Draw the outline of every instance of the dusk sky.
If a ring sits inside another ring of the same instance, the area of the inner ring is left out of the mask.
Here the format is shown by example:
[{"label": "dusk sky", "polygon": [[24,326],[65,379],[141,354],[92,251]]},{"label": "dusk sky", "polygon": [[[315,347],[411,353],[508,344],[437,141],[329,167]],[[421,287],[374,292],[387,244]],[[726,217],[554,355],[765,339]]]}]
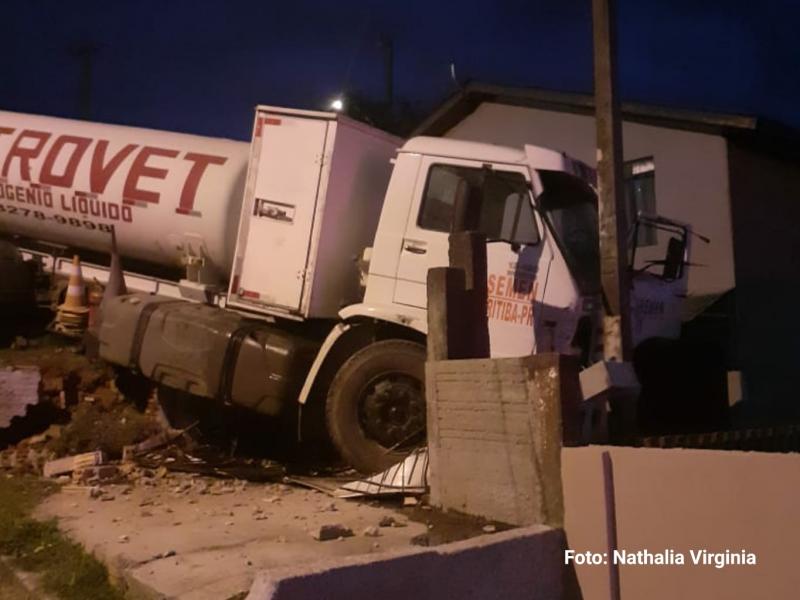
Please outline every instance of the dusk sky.
[{"label": "dusk sky", "polygon": [[[4,2],[4,27],[0,42],[0,109],[73,117],[80,116],[80,63],[73,48],[88,44],[96,47],[91,94],[91,120],[248,139],[253,105],[260,103],[305,108],[324,108],[340,90],[351,89],[380,100],[386,79],[380,37],[393,39],[395,63],[395,100],[409,102],[423,115],[456,89],[448,65],[454,61],[457,79],[591,93],[591,0],[506,0],[494,2],[359,2],[352,0],[308,2],[150,0],[109,2],[29,0]],[[622,1],[618,2],[620,84],[622,99],[660,105],[765,116],[800,128],[800,4],[789,0],[739,1]]]}]

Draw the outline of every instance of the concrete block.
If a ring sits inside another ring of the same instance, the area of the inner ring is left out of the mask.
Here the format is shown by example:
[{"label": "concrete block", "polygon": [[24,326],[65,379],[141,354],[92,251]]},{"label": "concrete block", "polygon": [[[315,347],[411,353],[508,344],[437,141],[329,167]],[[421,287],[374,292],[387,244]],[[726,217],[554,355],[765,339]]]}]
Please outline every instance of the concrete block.
[{"label": "concrete block", "polygon": [[508,600],[554,600],[562,598],[563,554],[565,542],[563,531],[541,526],[534,526],[483,536],[430,548],[414,548],[377,555],[336,558],[310,565],[305,564],[271,569],[258,574],[246,600],[286,600],[300,598],[324,598],[328,600],[349,600],[353,598],[374,597],[389,600],[413,598],[417,600],[440,600],[445,597],[466,600],[501,598]]},{"label": "concrete block", "polygon": [[43,473],[45,477],[51,477],[102,464],[104,461],[104,455],[102,451],[96,451],[94,452],[86,453],[49,461],[44,466]]},{"label": "concrete block", "polygon": [[563,503],[560,475],[560,451],[563,439],[577,436],[579,431],[578,410],[579,395],[576,360],[552,353],[518,358],[426,362],[426,384],[430,462],[431,503],[441,507],[516,525],[547,524],[559,527],[563,522]]},{"label": "concrete block", "polygon": [[458,349],[464,347],[463,332],[465,328],[451,326],[457,322],[463,322],[465,302],[465,275],[463,270],[447,267],[430,268],[427,275],[428,313],[428,360],[445,360],[454,356]]},{"label": "concrete block", "polygon": [[486,246],[485,236],[472,232],[460,232],[449,235],[449,266],[430,269],[427,276],[428,316],[428,360],[439,360],[489,357],[490,350],[487,313]]}]

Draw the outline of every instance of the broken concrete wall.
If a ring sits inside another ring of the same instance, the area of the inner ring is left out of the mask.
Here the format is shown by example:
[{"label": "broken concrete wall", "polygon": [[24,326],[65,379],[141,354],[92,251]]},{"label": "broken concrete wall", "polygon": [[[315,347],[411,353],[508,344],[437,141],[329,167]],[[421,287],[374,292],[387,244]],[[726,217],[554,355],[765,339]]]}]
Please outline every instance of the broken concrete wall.
[{"label": "broken concrete wall", "polygon": [[24,417],[29,406],[37,404],[39,399],[39,385],[42,378],[38,367],[22,367],[18,368],[0,368],[0,429],[10,427],[13,417]]},{"label": "broken concrete wall", "polygon": [[449,510],[455,510],[517,525],[543,523],[559,527],[563,519],[559,452],[562,441],[562,401],[570,423],[578,423],[574,415],[579,396],[577,366],[571,358],[554,354],[542,354],[520,358],[435,361],[426,363],[426,385],[431,476],[431,503]]},{"label": "broken concrete wall", "polygon": [[440,600],[446,598],[465,600],[500,598],[507,600],[554,600],[562,598],[563,531],[535,526],[475,538],[428,549],[417,548],[391,553],[328,560],[314,565],[302,565],[263,571],[257,577],[246,600],[278,600],[304,598],[323,598],[331,600],[373,597],[383,600]]},{"label": "broken concrete wall", "polygon": [[[622,599],[673,600],[677,598],[723,598],[730,600],[761,598],[797,598],[800,580],[797,558],[800,554],[800,511],[796,508],[800,483],[800,455],[728,451],[589,446],[562,449],[562,474],[565,508],[565,525],[569,546],[577,551],[607,552],[601,455],[609,450],[613,469],[619,550],[662,552],[667,548],[686,554],[686,565],[664,566],[620,565]],[[756,554],[757,564],[716,568],[712,565],[693,566],[688,553],[693,548],[716,552],[745,550]],[[608,566],[578,566],[577,573],[585,599],[609,600]]]}]

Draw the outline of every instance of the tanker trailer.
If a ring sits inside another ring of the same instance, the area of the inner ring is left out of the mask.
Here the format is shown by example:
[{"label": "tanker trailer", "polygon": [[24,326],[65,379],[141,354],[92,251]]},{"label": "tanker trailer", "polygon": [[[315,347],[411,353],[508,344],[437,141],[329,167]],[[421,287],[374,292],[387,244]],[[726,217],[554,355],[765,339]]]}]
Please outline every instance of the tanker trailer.
[{"label": "tanker trailer", "polygon": [[229,276],[247,165],[248,145],[241,142],[154,130],[0,111],[0,233],[13,238],[22,249],[56,248],[55,257],[77,251],[85,258],[108,255],[111,228],[115,229],[119,252],[141,277],[132,276],[127,283],[134,289],[156,291],[151,284],[160,276],[175,280],[185,277],[201,284],[225,284]]}]

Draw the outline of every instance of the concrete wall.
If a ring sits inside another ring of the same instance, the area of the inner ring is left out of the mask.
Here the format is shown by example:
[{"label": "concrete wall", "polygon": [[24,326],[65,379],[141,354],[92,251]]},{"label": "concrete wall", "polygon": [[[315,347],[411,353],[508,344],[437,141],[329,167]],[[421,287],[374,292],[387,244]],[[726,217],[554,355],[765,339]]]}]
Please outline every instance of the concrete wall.
[{"label": "concrete wall", "polygon": [[[673,549],[687,554],[686,566],[620,566],[622,599],[674,600],[678,598],[722,598],[729,600],[763,598],[786,600],[797,598],[800,587],[800,569],[796,563],[800,552],[800,511],[797,506],[800,489],[800,457],[796,454],[777,454],[675,449],[652,449],[590,446],[562,449],[562,474],[565,503],[565,525],[569,547],[579,551],[606,551],[606,538],[601,453],[609,449],[613,461],[618,537],[618,548],[632,551]],[[737,551],[744,549],[757,555],[757,566],[730,566],[723,568],[689,565],[689,549],[726,550]],[[610,600],[607,566],[577,566],[577,572],[584,598],[588,600]]]},{"label": "concrete wall", "polygon": [[[696,231],[711,238],[712,244],[694,243],[693,261],[707,266],[690,269],[689,294],[698,295],[721,293],[734,287],[734,272],[726,143],[723,137],[625,122],[623,126],[625,160],[654,156],[655,163],[656,207],[659,214],[692,224]],[[596,165],[595,127],[593,117],[559,112],[489,103],[485,103],[447,133],[446,137],[516,146],[528,143],[560,150],[591,165]],[[663,258],[666,236],[659,235],[660,248],[646,248],[642,258]]]},{"label": "concrete wall", "polygon": [[562,438],[562,411],[570,413],[563,418],[568,424],[577,422],[575,412],[579,395],[576,360],[555,354],[539,354],[518,358],[430,361],[426,363],[426,384],[430,469],[431,505],[516,525],[546,524],[559,527],[563,522],[563,505],[560,482],[560,449]]},{"label": "concrete wall", "polygon": [[539,526],[534,526],[475,538],[431,548],[411,548],[406,551],[330,560],[314,564],[274,569],[259,573],[246,600],[293,600],[302,599],[349,600],[361,598],[376,598],[382,600],[442,600],[448,598],[463,600],[481,600],[500,597],[506,600],[562,600],[562,583],[563,531]]}]

